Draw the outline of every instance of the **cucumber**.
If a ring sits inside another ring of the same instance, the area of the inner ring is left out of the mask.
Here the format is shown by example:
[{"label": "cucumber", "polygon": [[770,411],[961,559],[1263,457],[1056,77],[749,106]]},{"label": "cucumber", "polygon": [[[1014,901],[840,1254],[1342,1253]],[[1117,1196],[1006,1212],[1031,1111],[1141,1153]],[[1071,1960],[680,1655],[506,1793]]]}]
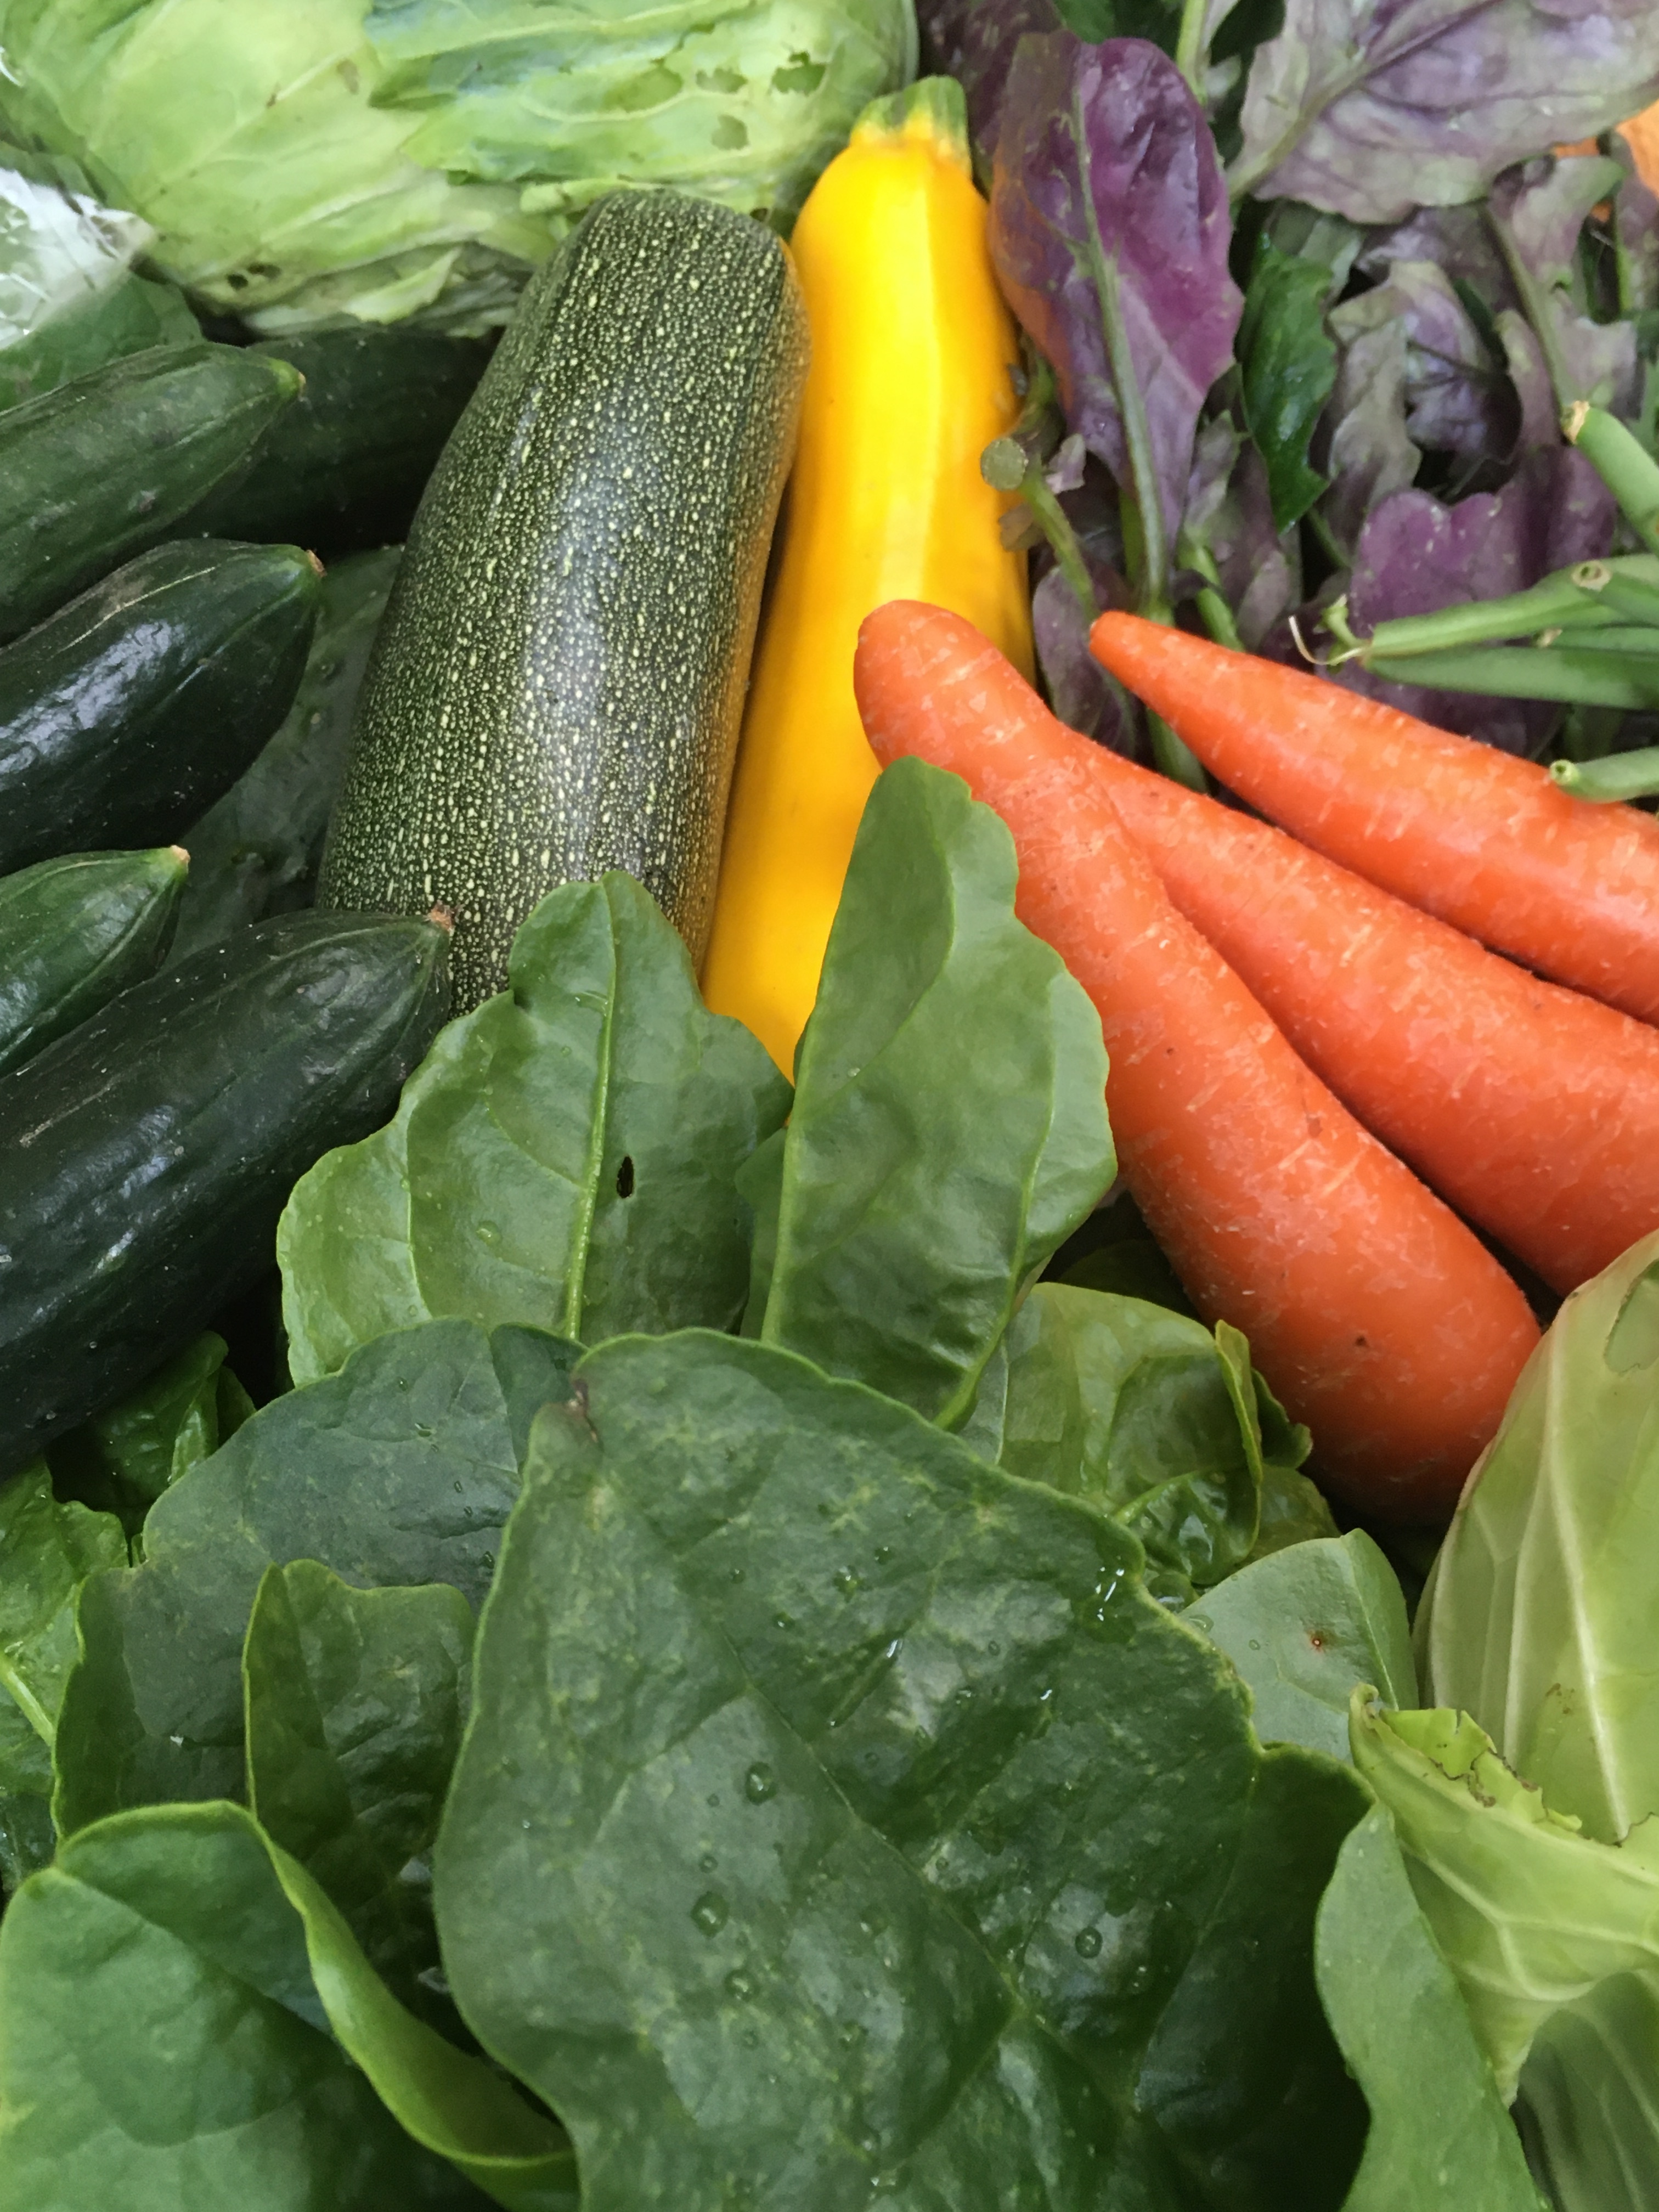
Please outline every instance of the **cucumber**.
[{"label": "cucumber", "polygon": [[52,1436],[118,1400],[271,1265],[276,1221],[294,1183],[326,1150],[359,1139],[385,1120],[444,1017],[447,935],[431,921],[344,914],[278,915],[130,990],[0,1084],[0,1477],[25,1466]]},{"label": "cucumber", "polygon": [[301,397],[267,430],[248,473],[217,489],[181,526],[215,537],[299,543],[329,555],[381,546],[404,540],[432,468],[483,373],[489,354],[486,344],[433,332],[357,326],[258,343],[250,350],[286,361],[305,378]]},{"label": "cucumber", "polygon": [[243,775],[182,837],[191,864],[170,957],[174,962],[264,915],[312,903],[329,812],[337,790],[356,699],[402,550],[395,547],[346,556],[331,565],[323,580],[321,612],[305,671],[289,715]]},{"label": "cucumber", "polygon": [[130,556],[173,534],[179,520],[216,484],[247,464],[260,437],[300,392],[301,376],[289,364],[240,349],[204,343],[155,348],[116,360],[0,414],[0,642],[17,635]]},{"label": "cucumber", "polygon": [[186,876],[188,855],[175,846],[152,851],[84,854],[45,861],[0,879],[0,1074],[15,1068],[154,970],[171,940]]},{"label": "cucumber", "polygon": [[198,541],[157,547],[134,560],[0,653],[0,869],[16,869],[52,854],[173,842],[240,776],[286,714],[301,679],[321,600],[321,577],[313,557],[294,547],[239,546]]},{"label": "cucumber", "polygon": [[435,900],[455,915],[454,991],[461,1010],[503,987],[514,933],[551,886],[620,866],[641,879],[700,957],[710,917],[732,763],[772,526],[792,451],[808,347],[804,308],[786,249],[752,219],[671,191],[616,192],[598,201],[531,286],[427,488],[370,665],[319,885],[321,902],[425,913]]}]

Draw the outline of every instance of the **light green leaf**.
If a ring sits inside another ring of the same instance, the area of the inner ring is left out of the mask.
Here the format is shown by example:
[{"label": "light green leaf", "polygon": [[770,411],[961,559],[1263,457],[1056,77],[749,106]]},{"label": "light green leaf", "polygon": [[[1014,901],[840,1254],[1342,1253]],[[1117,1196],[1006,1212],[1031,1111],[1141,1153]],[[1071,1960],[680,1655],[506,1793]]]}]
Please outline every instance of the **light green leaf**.
[{"label": "light green leaf", "polygon": [[1104,1103],[1105,1059],[1098,1016],[1055,954],[1015,919],[1013,845],[1003,824],[954,777],[907,758],[878,778],[861,822],[813,1010],[799,1050],[797,1092],[781,1152],[773,1231],[772,1160],[757,1161],[744,1188],[763,1226],[763,1265],[754,1283],[744,1332],[870,1385],[950,1427],[970,1413],[981,1372],[1027,1283],[1110,1184],[1115,1167]]},{"label": "light green leaf", "polygon": [[489,1328],[510,1322],[592,1342],[630,1330],[731,1325],[742,1307],[750,1259],[736,1171],[788,1112],[789,1090],[757,1042],[738,1023],[702,1008],[684,944],[634,879],[613,871],[598,884],[570,883],[551,892],[518,933],[511,959],[512,988],[447,1028],[407,1085],[396,1120],[374,1137],[329,1154],[296,1186],[278,1231],[291,1368],[297,1382],[336,1370],[356,1346],[432,1317],[462,1315]]},{"label": "light green leaf", "polygon": [[392,2206],[459,2212],[489,2197],[514,2212],[574,2212],[577,2200],[570,2153],[561,2132],[484,2065],[453,2047],[398,2007],[368,1967],[344,1923],[303,1869],[270,1843],[248,1813],[214,1802],[117,1815],[64,1844],[57,1863],[25,1883],[0,1923],[0,2207],[117,2205],[131,2212],[384,2212]]},{"label": "light green leaf", "polygon": [[1334,2031],[1371,2111],[1364,2154],[1343,2212],[1542,2212],[1520,2143],[1474,2035],[1458,1986],[1438,1950],[1413,1892],[1389,1816],[1378,1807],[1346,1838],[1316,1917],[1316,1960],[1319,1990]]},{"label": "light green leaf", "polygon": [[[1534,2039],[1555,2014],[1577,2008],[1604,1983],[1634,1973],[1659,1986],[1659,1823],[1639,1827],[1620,1845],[1606,1844],[1582,1832],[1577,1821],[1550,1808],[1539,1790],[1511,1771],[1474,1721],[1449,1711],[1386,1713],[1356,1690],[1350,1719],[1354,1763],[1391,1815],[1430,1926],[1459,1984],[1504,2100],[1512,2098]],[[1651,2069],[1652,2051],[1637,2050],[1625,2062]],[[1644,2149],[1648,2171],[1659,2158],[1659,2140]]]},{"label": "light green leaf", "polygon": [[149,1510],[170,1484],[227,1441],[254,1409],[234,1375],[224,1365],[227,1346],[217,1334],[206,1331],[112,1408],[54,1442],[47,1449],[53,1478],[60,1493],[118,1516],[136,1535]]},{"label": "light green leaf", "polygon": [[373,1966],[419,2011],[418,1978],[440,1964],[422,1863],[432,1844],[465,1719],[473,1622],[466,1600],[449,1583],[356,1590],[312,1560],[266,1569],[250,1618],[243,1661],[248,1802],[269,1836],[307,1869],[343,1915]]},{"label": "light green leaf", "polygon": [[45,1744],[52,1744],[66,1679],[76,1658],[74,1617],[76,1593],[89,1574],[127,1562],[127,1542],[118,1522],[112,1516],[55,1498],[46,1468],[39,1462],[0,1487],[0,1693],[7,1693]]},{"label": "light green leaf", "polygon": [[1242,1565],[1256,1540],[1262,1472],[1261,1437],[1246,1344],[1235,1330],[1222,1342],[1194,1320],[1137,1299],[1046,1281],[1032,1290],[1007,1334],[1008,1372],[1000,1462],[1009,1472],[1080,1493],[1133,1530],[1169,1578],[1169,1593],[1183,1600]]},{"label": "light green leaf", "polygon": [[1426,1696],[1472,1715],[1510,1764],[1603,1842],[1615,1842],[1659,1810],[1659,1641],[1654,1634],[1654,1559],[1659,1549],[1659,1234],[1645,1238],[1565,1302],[1518,1382],[1498,1437],[1462,1498],[1419,1610],[1417,1630]]},{"label": "light green leaf", "polygon": [[458,2004],[488,2049],[557,2109],[580,2148],[586,2212],[713,2212],[737,2197],[821,2212],[878,2199],[901,2212],[1044,2212],[1121,2203],[1157,2212],[1336,2212],[1358,2158],[1364,2120],[1313,1990],[1312,1914],[1364,1796],[1351,1772],[1296,1750],[1261,1753],[1225,1662],[1145,1595],[1134,1540],[1083,1502],[1003,1474],[908,1410],[771,1347],[701,1332],[614,1341],[583,1358],[578,1403],[542,1414],[478,1641],[473,1710],[434,1862],[441,1936]]},{"label": "light green leaf", "polygon": [[250,1614],[266,1567],[310,1558],[360,1586],[449,1583],[476,1607],[489,1584],[501,1530],[520,1488],[514,1439],[542,1404],[566,1398],[574,1348],[525,1331],[498,1331],[492,1340],[471,1323],[453,1320],[390,1336],[364,1348],[340,1376],[276,1400],[162,1496],[147,1522],[145,1561],[131,1571],[95,1575],[82,1590],[77,1617],[82,1653],[67,1684],[56,1750],[55,1815],[64,1834],[125,1807],[238,1796],[243,1786],[242,1650]]},{"label": "light green leaf", "polygon": [[1224,1651],[1252,1692],[1255,1729],[1262,1741],[1294,1742],[1342,1759],[1349,1756],[1348,1714],[1352,1689],[1358,1684],[1376,1685],[1388,1705],[1407,1709],[1418,1702],[1409,1628],[1400,1585],[1384,1555],[1370,1538],[1357,1530],[1342,1538],[1298,1543],[1247,1565],[1190,1608],[1185,1617]]}]

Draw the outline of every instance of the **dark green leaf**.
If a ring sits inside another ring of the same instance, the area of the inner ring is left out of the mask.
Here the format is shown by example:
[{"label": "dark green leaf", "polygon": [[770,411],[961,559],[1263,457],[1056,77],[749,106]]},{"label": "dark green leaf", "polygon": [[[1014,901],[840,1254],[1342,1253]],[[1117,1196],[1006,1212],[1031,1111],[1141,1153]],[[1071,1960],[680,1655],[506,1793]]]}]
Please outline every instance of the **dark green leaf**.
[{"label": "dark green leaf", "polygon": [[1080,1257],[1057,1279],[1069,1285],[1143,1300],[1195,1318],[1195,1311],[1159,1247],[1148,1237],[1116,1240]]},{"label": "dark green leaf", "polygon": [[1008,1333],[1009,1368],[1000,1463],[1007,1471],[1085,1496],[1140,1537],[1151,1560],[1170,1575],[1167,1595],[1183,1600],[1242,1565],[1256,1539],[1262,1462],[1246,1346],[1234,1331],[1224,1348],[1201,1324],[1155,1304],[1047,1281],[1033,1289]]},{"label": "dark green leaf", "polygon": [[346,1920],[371,1963],[419,2010],[418,1977],[439,1965],[422,1862],[434,1838],[465,1716],[473,1623],[465,1598],[443,1582],[408,1589],[355,1589],[312,1560],[266,1570],[250,1619],[243,1660],[248,1802],[270,1838],[307,1868]]},{"label": "dark green leaf", "polygon": [[[39,1462],[0,1487],[0,1692],[19,1709],[42,1744],[52,1743],[67,1677],[76,1659],[75,1601],[77,1589],[89,1574],[127,1561],[127,1541],[113,1516],[55,1498],[47,1469]],[[9,1761],[0,1765],[0,1786],[5,1786]]]},{"label": "dark green leaf", "polygon": [[0,351],[0,409],[14,405],[103,366],[107,362],[160,345],[198,342],[203,333],[182,295],[171,285],[149,281],[129,273],[114,285],[52,319],[16,344]]},{"label": "dark green leaf", "polygon": [[1252,1560],[1264,1559],[1291,1546],[1311,1540],[1337,1537],[1339,1531],[1329,1505],[1311,1480],[1267,1455],[1264,1464],[1261,1510],[1255,1543],[1250,1555]]},{"label": "dark green leaf", "polygon": [[309,902],[331,805],[339,781],[358,690],[400,555],[396,546],[333,562],[324,579],[319,617],[300,689],[286,719],[244,775],[184,836],[191,862],[170,957],[173,963],[221,939],[232,928],[283,907]]},{"label": "dark green leaf", "polygon": [[963,1419],[1022,1289],[1112,1182],[1114,1158],[1104,1103],[1105,1060],[1098,1016],[1055,954],[1015,919],[1013,845],[1004,825],[954,777],[908,758],[884,770],[866,805],[828,948],[818,997],[799,1050],[797,1093],[781,1154],[757,1158],[744,1188],[757,1214],[757,1267],[744,1333],[807,1356],[831,1372],[864,1382],[948,1426]]},{"label": "dark green leaf", "polygon": [[1400,1585],[1381,1550],[1361,1531],[1344,1537],[1297,1544],[1249,1565],[1206,1596],[1187,1618],[1224,1650],[1253,1693],[1256,1730],[1262,1741],[1296,1743],[1341,1759],[1349,1756],[1348,1709],[1355,1684],[1372,1684],[1388,1705],[1409,1709],[1419,1702],[1410,1632]]},{"label": "dark green leaf", "polygon": [[1324,311],[1331,286],[1331,270],[1322,262],[1283,252],[1264,237],[1250,277],[1237,341],[1246,425],[1267,463],[1275,526],[1283,531],[1305,514],[1326,487],[1327,481],[1309,462],[1310,440],[1335,382],[1337,349],[1325,325]]},{"label": "dark green leaf", "polygon": [[[56,1843],[46,1794],[30,1791],[12,1792],[0,1788],[0,1898],[10,1895],[31,1873],[51,1863]],[[0,1714],[0,1735],[8,1725],[3,1714]]]},{"label": "dark green leaf", "polygon": [[[311,1558],[362,1587],[448,1582],[476,1607],[489,1583],[500,1532],[520,1487],[507,1389],[524,1387],[520,1333],[511,1347],[518,1364],[503,1382],[483,1330],[457,1320],[390,1336],[364,1348],[340,1376],[272,1401],[220,1451],[164,1493],[146,1524],[144,1564],[131,1571],[96,1576],[83,1591],[78,1618],[83,1654],[68,1684],[57,1747],[56,1817],[64,1834],[129,1806],[239,1795],[243,1786],[242,1646],[253,1601],[267,1566]],[[567,1395],[562,1377],[574,1348],[551,1346],[535,1402]]]},{"label": "dark green leaf", "polygon": [[1541,2212],[1541,2201],[1528,2174],[1520,2143],[1474,2033],[1466,2007],[1413,1894],[1388,1814],[1376,1807],[1347,1835],[1317,1917],[1316,1955],[1318,1987],[1335,2035],[1370,2108],[1370,2124],[1364,2160],[1343,2212]]},{"label": "dark green leaf", "polygon": [[731,1325],[742,1308],[750,1262],[744,1217],[733,1185],[737,1170],[788,1111],[789,1090],[757,1041],[737,1022],[702,1008],[684,944],[633,878],[611,872],[598,884],[570,883],[552,892],[518,933],[511,961],[512,988],[447,1028],[406,1086],[397,1119],[378,1135],[328,1155],[298,1185],[278,1231],[292,1371],[299,1382],[337,1370],[357,1344],[434,1316],[464,1315],[487,1327],[514,1322],[592,1341],[630,1330]]},{"label": "dark green leaf", "polygon": [[515,2212],[574,2212],[573,2175],[565,2139],[483,2064],[460,2053],[398,2008],[375,1978],[325,1897],[239,1807],[210,1803],[122,1814],[68,1841],[55,1865],[27,1883],[0,1922],[0,2165],[9,2205],[118,2206],[122,2212],[463,2212],[491,2198]]},{"label": "dark green leaf", "polygon": [[1135,1541],[1082,1502],[1002,1474],[906,1409],[766,1346],[702,1333],[601,1346],[578,1370],[579,1403],[542,1415],[478,1643],[474,1707],[434,1863],[441,1933],[457,2001],[488,2048],[557,2108],[579,2144],[586,2212],[705,2212],[744,2201],[823,2212],[881,2199],[908,2212],[1050,2212],[1111,2204],[1152,2212],[1311,2212],[1341,2203],[1364,2124],[1312,1988],[1312,1906],[1363,1796],[1351,1774],[1300,1752],[1260,1753],[1231,1669],[1139,1588]]},{"label": "dark green leaf", "polygon": [[235,1377],[224,1366],[227,1346],[218,1335],[207,1331],[155,1372],[129,1397],[52,1444],[48,1456],[55,1485],[62,1494],[118,1516],[130,1533],[137,1533],[149,1508],[170,1484],[229,1438],[252,1409]]}]

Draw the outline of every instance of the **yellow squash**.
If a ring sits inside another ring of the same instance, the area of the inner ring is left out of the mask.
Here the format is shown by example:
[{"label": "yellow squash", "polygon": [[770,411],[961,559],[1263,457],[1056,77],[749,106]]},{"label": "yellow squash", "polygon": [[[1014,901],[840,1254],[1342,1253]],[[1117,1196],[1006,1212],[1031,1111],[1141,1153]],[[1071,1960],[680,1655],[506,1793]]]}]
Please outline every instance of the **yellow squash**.
[{"label": "yellow squash", "polygon": [[862,732],[852,687],[853,653],[863,617],[891,598],[926,599],[966,616],[1030,676],[1031,637],[1024,556],[1001,546],[997,525],[1008,500],[982,481],[980,453],[1017,420],[1017,337],[989,264],[986,204],[972,183],[961,90],[951,79],[928,79],[870,108],[807,199],[791,240],[811,327],[812,356],[774,586],[762,626],[736,769],[703,989],[709,1006],[744,1020],[787,1073],[812,1000],[856,830],[878,767]]}]

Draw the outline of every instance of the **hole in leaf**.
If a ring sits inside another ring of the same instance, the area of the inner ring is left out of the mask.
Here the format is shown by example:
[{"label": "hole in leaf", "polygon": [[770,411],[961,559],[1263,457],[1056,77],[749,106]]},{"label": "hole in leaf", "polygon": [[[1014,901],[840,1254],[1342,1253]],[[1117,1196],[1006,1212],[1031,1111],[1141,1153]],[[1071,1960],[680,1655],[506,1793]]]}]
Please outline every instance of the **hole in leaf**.
[{"label": "hole in leaf", "polygon": [[1608,1336],[1605,1353],[1608,1367],[1619,1374],[1652,1365],[1659,1358],[1659,1261],[1644,1271],[1630,1289]]}]

